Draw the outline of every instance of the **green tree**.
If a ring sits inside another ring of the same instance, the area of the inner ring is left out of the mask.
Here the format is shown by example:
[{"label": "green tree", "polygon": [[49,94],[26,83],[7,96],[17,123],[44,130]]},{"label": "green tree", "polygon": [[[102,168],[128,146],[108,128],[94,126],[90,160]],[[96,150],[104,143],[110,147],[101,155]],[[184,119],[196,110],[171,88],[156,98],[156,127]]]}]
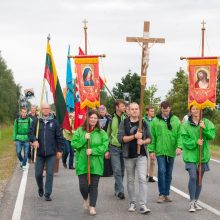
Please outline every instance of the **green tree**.
[{"label": "green tree", "polygon": [[124,93],[129,93],[129,99],[131,102],[135,102],[139,103],[140,101],[140,77],[137,73],[133,73],[133,75],[130,70],[129,70],[128,74],[124,77],[121,78],[121,82],[120,83],[116,83],[116,87],[113,88],[113,94],[115,98],[120,99],[124,99]]},{"label": "green tree", "polygon": [[[140,77],[137,73],[133,73],[133,75],[130,70],[129,70],[128,74],[124,77],[121,78],[121,82],[120,83],[116,83],[116,87],[113,88],[113,93],[116,98],[124,99],[126,98],[126,101],[135,102],[140,103],[140,92],[141,88],[140,81]],[[159,98],[161,97],[156,97],[157,88],[156,85],[152,85],[145,89],[144,94],[144,107],[145,109],[146,105],[152,105],[157,108],[158,105],[161,99]],[[128,97],[125,97],[126,92],[127,93],[130,95]]]},{"label": "green tree", "polygon": [[115,110],[114,104],[114,100],[112,96],[107,93],[105,88],[101,90],[100,95],[100,103],[106,107],[108,112],[111,114],[113,114]]},{"label": "green tree", "polygon": [[155,84],[151,85],[145,90],[144,100],[145,106],[146,108],[146,105],[150,105],[154,107],[157,112],[159,105],[161,101],[161,98],[160,97],[156,97],[157,88]]},{"label": "green tree", "polygon": [[166,97],[166,99],[170,102],[172,109],[172,111],[173,113],[181,118],[183,118],[187,111],[188,107],[188,77],[186,73],[181,69],[176,73],[176,74],[175,78],[171,81],[172,87],[170,91],[168,93]]},{"label": "green tree", "polygon": [[20,87],[15,83],[12,71],[7,67],[6,63],[0,53],[0,122],[4,123],[12,120],[15,118],[17,109],[18,109],[18,101],[20,94]]}]

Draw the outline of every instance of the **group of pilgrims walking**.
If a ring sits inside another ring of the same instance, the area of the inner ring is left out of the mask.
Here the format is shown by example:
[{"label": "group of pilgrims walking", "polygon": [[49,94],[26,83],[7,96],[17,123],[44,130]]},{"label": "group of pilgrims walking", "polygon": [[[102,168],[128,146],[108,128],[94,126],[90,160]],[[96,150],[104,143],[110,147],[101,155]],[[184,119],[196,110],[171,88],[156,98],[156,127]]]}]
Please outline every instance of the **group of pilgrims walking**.
[{"label": "group of pilgrims walking", "polygon": [[[116,199],[125,200],[125,183],[126,181],[129,202],[128,207],[128,212],[135,212],[136,210],[141,214],[147,214],[151,212],[148,202],[147,188],[149,183],[155,182],[154,175],[155,162],[157,161],[158,194],[157,202],[162,204],[167,202],[171,203],[170,190],[173,169],[175,157],[181,155],[185,164],[185,170],[189,173],[188,189],[190,197],[189,212],[195,212],[202,209],[198,202],[202,187],[199,183],[198,173],[199,155],[199,145],[202,145],[202,178],[206,171],[209,171],[210,150],[208,141],[214,139],[216,132],[215,127],[212,122],[205,118],[200,119],[200,111],[194,105],[190,106],[188,119],[183,122],[176,116],[172,114],[171,107],[168,101],[163,101],[160,106],[159,113],[155,116],[155,110],[153,106],[147,106],[145,114],[142,121],[142,131],[139,130],[139,122],[140,112],[139,105],[135,102],[128,104],[123,100],[115,100],[115,114],[109,115],[105,106],[101,105],[98,109],[93,109],[88,112],[87,118],[82,126],[75,130],[73,129],[74,113],[69,114],[70,125],[72,126],[72,132],[65,130],[61,130],[60,126],[54,114],[51,114],[50,104],[46,103],[42,104],[42,116],[38,117],[34,105],[31,109],[31,113],[27,114],[27,109],[22,108],[20,112],[20,116],[15,120],[13,138],[16,144],[16,151],[23,170],[27,168],[28,157],[31,162],[33,149],[37,149],[37,154],[35,166],[35,176],[38,188],[38,195],[48,201],[52,201],[53,178],[54,172],[61,157],[64,168],[75,169],[79,182],[79,190],[82,196],[82,208],[88,211],[89,215],[96,215],[96,204],[98,197],[98,187],[101,176],[113,176],[115,181],[113,188]],[[135,190],[135,184],[139,185],[139,201],[137,201]],[[39,132],[37,137],[36,134],[38,119],[39,121]],[[200,128],[202,128],[202,140],[200,137]],[[140,154],[137,153],[138,146],[140,146]],[[89,140],[90,147],[86,148]],[[124,181],[125,171],[127,180]],[[138,176],[136,184],[135,175]],[[69,155],[69,160],[67,166],[67,159]],[[89,159],[89,171],[88,168],[88,157]],[[22,147],[24,151],[22,156]],[[44,180],[44,175],[46,176],[44,184]]]}]

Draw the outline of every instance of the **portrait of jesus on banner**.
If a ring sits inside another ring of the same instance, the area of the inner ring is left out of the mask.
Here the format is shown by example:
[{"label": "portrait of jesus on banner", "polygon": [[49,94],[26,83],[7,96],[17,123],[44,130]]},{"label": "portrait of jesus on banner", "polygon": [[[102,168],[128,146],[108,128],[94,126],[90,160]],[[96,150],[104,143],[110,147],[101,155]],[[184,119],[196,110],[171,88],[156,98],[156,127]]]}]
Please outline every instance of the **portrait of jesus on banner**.
[{"label": "portrait of jesus on banner", "polygon": [[209,88],[210,71],[210,68],[208,67],[203,66],[201,67],[196,67],[195,70],[196,74],[195,75],[195,88],[198,89],[205,89]]},{"label": "portrait of jesus on banner", "polygon": [[188,60],[189,82],[189,87],[188,106],[192,105],[196,105],[198,109],[202,109],[206,107],[214,108],[216,103],[216,83],[217,79],[218,63],[218,59],[215,57],[204,57],[200,58],[189,58]]}]

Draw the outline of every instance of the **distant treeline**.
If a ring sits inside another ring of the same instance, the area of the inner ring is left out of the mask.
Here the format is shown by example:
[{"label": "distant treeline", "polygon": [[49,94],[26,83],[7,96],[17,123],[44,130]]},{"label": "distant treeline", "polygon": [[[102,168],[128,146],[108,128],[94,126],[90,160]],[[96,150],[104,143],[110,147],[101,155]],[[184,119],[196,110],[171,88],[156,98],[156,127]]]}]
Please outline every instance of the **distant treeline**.
[{"label": "distant treeline", "polygon": [[0,52],[0,123],[9,123],[15,118],[17,109],[18,108],[19,92],[20,90],[19,85],[16,84],[14,80],[13,73],[10,69],[9,70],[5,61],[2,57]]}]

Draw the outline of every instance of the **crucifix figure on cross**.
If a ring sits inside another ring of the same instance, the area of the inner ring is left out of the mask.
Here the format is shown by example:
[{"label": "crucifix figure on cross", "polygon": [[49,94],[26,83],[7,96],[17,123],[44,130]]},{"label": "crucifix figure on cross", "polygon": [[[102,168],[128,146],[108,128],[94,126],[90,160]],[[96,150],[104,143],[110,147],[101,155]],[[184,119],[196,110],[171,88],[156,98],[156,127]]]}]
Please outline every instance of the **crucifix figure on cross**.
[{"label": "crucifix figure on cross", "polygon": [[[142,43],[142,54],[141,73],[141,81],[140,79],[141,84],[141,88],[140,107],[139,126],[138,132],[142,132],[142,120],[143,108],[144,92],[146,85],[147,70],[149,63],[149,49],[148,44],[151,43],[155,44],[156,43],[165,43],[165,39],[163,38],[150,38],[149,35],[150,22],[149,21],[145,21],[144,24],[144,28],[143,37],[127,37],[126,40],[128,42],[136,42],[140,44]],[[140,146],[138,146],[137,150],[137,154],[140,154]]]}]

